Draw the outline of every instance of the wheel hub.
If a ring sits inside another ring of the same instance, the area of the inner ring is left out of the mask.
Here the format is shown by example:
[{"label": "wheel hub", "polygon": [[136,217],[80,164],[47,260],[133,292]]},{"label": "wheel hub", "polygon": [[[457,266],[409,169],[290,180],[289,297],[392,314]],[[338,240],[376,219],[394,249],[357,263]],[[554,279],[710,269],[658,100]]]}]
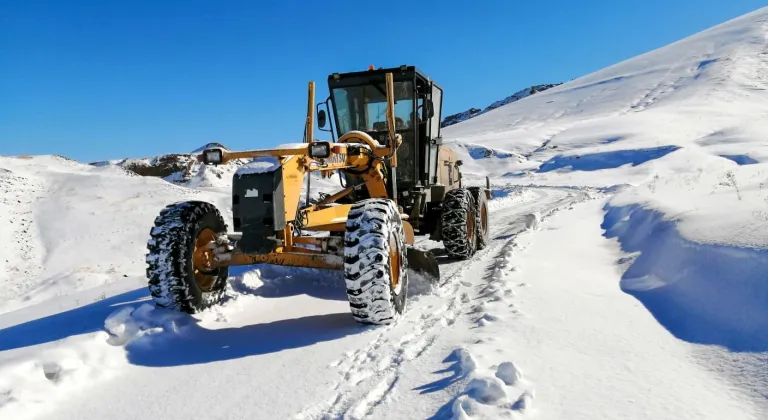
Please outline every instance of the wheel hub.
[{"label": "wheel hub", "polygon": [[488,224],[487,207],[482,205],[481,210],[481,228],[484,234],[488,229]]},{"label": "wheel hub", "polygon": [[401,256],[398,247],[398,243],[394,234],[395,233],[390,233],[389,238],[389,247],[390,269],[390,277],[391,285],[392,289],[396,289],[400,282],[400,278]]},{"label": "wheel hub", "polygon": [[193,263],[194,277],[197,284],[202,290],[211,290],[216,278],[216,270],[211,267],[214,257],[214,250],[208,246],[214,241],[216,236],[214,231],[208,228],[204,228],[198,235],[195,241],[193,256]]}]

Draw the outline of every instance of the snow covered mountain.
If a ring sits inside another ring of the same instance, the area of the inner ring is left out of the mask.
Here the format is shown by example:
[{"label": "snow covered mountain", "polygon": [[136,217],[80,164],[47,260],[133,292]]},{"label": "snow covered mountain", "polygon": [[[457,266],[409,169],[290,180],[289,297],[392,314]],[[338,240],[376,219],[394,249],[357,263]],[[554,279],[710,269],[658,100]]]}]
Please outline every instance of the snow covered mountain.
[{"label": "snow covered mountain", "polygon": [[[527,419],[764,419],[768,417],[768,224],[766,180],[768,167],[768,7],[680,41],[444,128],[444,137],[463,156],[465,176],[471,183],[489,175],[495,192],[491,205],[491,244],[469,261],[441,261],[442,284],[434,288],[412,283],[407,312],[396,324],[382,328],[362,327],[352,320],[339,273],[258,266],[233,270],[225,303],[196,317],[169,313],[149,305],[143,261],[146,241],[154,217],[167,203],[195,197],[229,209],[228,185],[182,186],[154,177],[138,177],[112,165],[98,167],[49,156],[0,158],[0,265],[0,418],[16,419],[255,418],[336,419],[380,418]],[[441,245],[420,238],[420,245],[437,248]]]},{"label": "snow covered mountain", "polygon": [[536,93],[541,92],[559,85],[560,84],[545,84],[541,85],[535,85],[521,90],[501,100],[495,102],[483,109],[471,108],[469,110],[447,116],[442,121],[442,127],[450,126],[477,116],[494,109],[517,101],[523,99]]}]

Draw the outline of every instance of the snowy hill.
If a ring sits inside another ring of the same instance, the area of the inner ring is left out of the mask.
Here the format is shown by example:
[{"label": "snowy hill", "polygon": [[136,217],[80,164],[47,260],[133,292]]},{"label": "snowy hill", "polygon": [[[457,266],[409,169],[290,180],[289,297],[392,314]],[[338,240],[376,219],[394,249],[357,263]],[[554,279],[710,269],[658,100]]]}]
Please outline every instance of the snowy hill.
[{"label": "snowy hill", "polygon": [[501,100],[495,102],[483,109],[471,108],[469,110],[454,114],[445,117],[441,123],[442,127],[450,126],[477,116],[497,108],[520,100],[530,96],[536,93],[541,92],[559,85],[560,84],[544,84],[542,85],[535,85],[521,90]]},{"label": "snowy hill", "polygon": [[120,281],[126,277],[141,278],[144,274],[143,251],[147,233],[156,215],[168,202],[191,199],[213,200],[221,205],[228,205],[229,195],[180,187],[155,177],[142,177],[114,167],[95,167],[52,156],[39,156],[24,159],[0,157],[0,190],[3,208],[0,229],[4,239],[0,253],[6,268],[0,272],[0,313],[62,295]]},{"label": "snowy hill", "polygon": [[[767,7],[675,43],[445,128],[444,137],[462,156],[468,183],[492,177],[491,243],[469,261],[451,261],[439,255],[442,284],[434,288],[413,282],[406,314],[394,325],[378,328],[360,326],[352,320],[340,273],[261,266],[233,268],[225,303],[199,315],[187,316],[156,309],[149,302],[142,257],[153,218],[165,204],[194,197],[229,210],[228,184],[178,186],[161,178],[136,176],[114,165],[99,167],[48,156],[0,158],[0,232],[3,236],[0,290],[0,418],[81,419],[189,418],[344,419],[372,418],[525,419],[765,419],[768,415],[768,195],[768,128],[768,11]],[[418,238],[420,245],[439,250],[441,244]]]}]

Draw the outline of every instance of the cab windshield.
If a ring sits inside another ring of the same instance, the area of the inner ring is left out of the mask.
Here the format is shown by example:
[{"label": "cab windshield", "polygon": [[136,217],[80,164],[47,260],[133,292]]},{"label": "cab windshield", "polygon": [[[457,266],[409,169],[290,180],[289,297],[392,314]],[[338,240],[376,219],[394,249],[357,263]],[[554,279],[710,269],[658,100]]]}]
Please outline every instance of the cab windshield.
[{"label": "cab windshield", "polygon": [[[332,89],[332,93],[335,105],[335,112],[338,118],[340,134],[354,130],[367,131],[386,131],[386,86],[383,82],[365,85]],[[417,123],[413,121],[414,114],[413,109],[413,85],[411,81],[394,82],[396,130],[401,130],[411,128]]]}]

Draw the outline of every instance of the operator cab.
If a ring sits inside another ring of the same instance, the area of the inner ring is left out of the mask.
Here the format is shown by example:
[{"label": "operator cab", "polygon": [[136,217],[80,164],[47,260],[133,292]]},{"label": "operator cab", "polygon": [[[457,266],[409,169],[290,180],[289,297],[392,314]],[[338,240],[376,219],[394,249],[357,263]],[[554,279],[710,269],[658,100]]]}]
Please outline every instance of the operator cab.
[{"label": "operator cab", "polygon": [[[403,65],[395,68],[382,68],[350,73],[332,73],[328,78],[330,96],[325,102],[325,109],[333,112],[333,120],[338,136],[353,130],[364,131],[384,146],[389,142],[386,119],[386,88],[385,73],[392,73],[394,83],[396,132],[401,135],[403,141],[397,152],[398,165],[396,171],[390,171],[390,176],[396,180],[398,198],[409,191],[422,188],[437,182],[437,170],[438,148],[441,143],[440,130],[442,99],[442,89],[416,67]],[[333,127],[325,129],[326,111],[319,108],[323,103],[318,105],[318,124],[321,130],[333,133]],[[389,190],[394,182],[388,182]]]}]

